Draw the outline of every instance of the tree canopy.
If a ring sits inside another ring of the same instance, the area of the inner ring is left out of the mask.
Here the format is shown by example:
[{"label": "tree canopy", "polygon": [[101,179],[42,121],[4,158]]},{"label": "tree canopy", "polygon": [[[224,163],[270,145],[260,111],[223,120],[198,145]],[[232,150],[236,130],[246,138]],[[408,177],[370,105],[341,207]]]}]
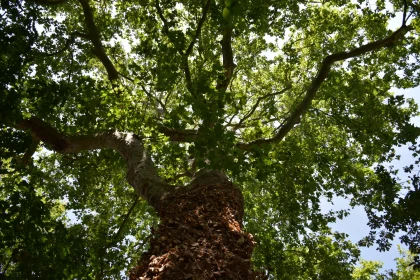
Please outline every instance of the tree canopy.
[{"label": "tree canopy", "polygon": [[[132,132],[150,154],[160,178],[174,185],[185,185],[197,170],[204,168],[223,171],[243,192],[245,204],[244,226],[255,238],[254,265],[273,279],[351,279],[360,253],[357,246],[348,241],[345,233],[332,232],[328,224],[348,215],[348,210],[323,213],[320,206],[322,197],[332,202],[336,196],[348,198],[351,206],[364,206],[372,231],[360,244],[387,250],[396,233],[405,232],[401,240],[414,253],[420,253],[419,237],[420,205],[419,177],[415,174],[418,161],[404,170],[411,175],[411,184],[404,184],[389,164],[399,158],[394,147],[409,144],[415,158],[420,158],[419,146],[416,142],[420,129],[409,121],[420,112],[415,101],[393,93],[395,88],[411,88],[419,85],[420,21],[420,3],[410,0],[343,1],[205,0],[190,1],[148,0],[126,1],[52,0],[5,0],[1,2],[0,35],[0,174],[0,270],[2,277],[53,279],[125,279],[121,272],[131,268],[146,248],[158,219],[150,204],[140,198],[126,180],[125,161],[111,149],[98,149],[66,154],[61,154],[58,132],[66,137],[118,131]],[[399,27],[389,26],[398,19]]]},{"label": "tree canopy", "polygon": [[398,246],[398,250],[400,255],[401,256],[396,258],[396,271],[390,270],[383,273],[379,271],[383,264],[379,261],[371,261],[361,260],[360,266],[355,269],[353,273],[354,279],[361,280],[368,280],[372,279],[385,280],[407,280],[416,279],[420,278],[420,270],[413,268],[413,263],[415,263],[415,257],[408,251],[401,248],[401,246]]}]

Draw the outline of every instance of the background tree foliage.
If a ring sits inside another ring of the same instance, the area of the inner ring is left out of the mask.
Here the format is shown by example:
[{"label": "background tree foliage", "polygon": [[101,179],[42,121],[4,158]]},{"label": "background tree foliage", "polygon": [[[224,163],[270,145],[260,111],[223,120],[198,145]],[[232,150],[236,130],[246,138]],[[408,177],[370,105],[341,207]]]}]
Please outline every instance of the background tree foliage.
[{"label": "background tree foliage", "polygon": [[[255,236],[254,264],[275,279],[351,279],[360,253],[357,246],[346,240],[346,234],[331,231],[329,224],[348,215],[348,211],[321,213],[321,197],[331,201],[337,196],[349,198],[351,206],[361,205],[366,209],[373,232],[362,241],[362,245],[377,244],[382,251],[388,249],[396,232],[406,232],[401,240],[414,253],[419,254],[420,195],[415,164],[406,168],[414,186],[404,185],[388,167],[392,160],[399,159],[393,147],[411,143],[414,156],[418,158],[417,138],[420,132],[409,120],[419,112],[414,101],[393,93],[391,88],[411,88],[419,85],[419,23],[420,4],[416,1],[261,1],[241,0],[219,1],[179,1],[157,0],[117,1],[60,0],[5,1],[1,2],[0,65],[0,139],[1,143],[0,236],[0,262],[2,277],[9,279],[86,279],[101,278],[124,279],[122,271],[133,266],[144,250],[157,219],[152,209],[136,196],[133,189],[126,183],[124,161],[110,150],[87,151],[76,155],[63,155],[46,151],[51,147],[35,140],[18,126],[21,120],[36,116],[68,135],[98,132],[114,129],[136,133],[150,152],[161,176],[172,183],[184,184],[198,168],[222,169],[236,185],[241,186],[245,199],[245,228]],[[396,17],[402,21],[401,29],[390,30],[387,24]]]},{"label": "background tree foliage", "polygon": [[379,271],[383,264],[378,261],[369,261],[361,260],[360,266],[355,269],[353,273],[354,279],[361,280],[368,280],[372,279],[385,280],[403,280],[420,279],[420,270],[413,268],[413,263],[415,263],[415,256],[408,251],[401,248],[401,246],[398,246],[398,250],[401,256],[396,258],[396,271],[390,270],[384,273],[380,273]]}]

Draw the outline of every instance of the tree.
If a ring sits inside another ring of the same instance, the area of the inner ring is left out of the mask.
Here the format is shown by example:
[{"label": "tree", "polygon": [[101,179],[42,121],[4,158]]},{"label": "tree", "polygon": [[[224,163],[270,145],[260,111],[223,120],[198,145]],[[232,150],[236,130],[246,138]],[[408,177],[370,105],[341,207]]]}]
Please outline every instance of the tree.
[{"label": "tree", "polygon": [[381,279],[379,280],[388,279],[404,280],[419,279],[420,277],[420,271],[416,270],[413,266],[415,263],[415,255],[408,251],[403,249],[399,244],[398,249],[400,257],[396,258],[396,271],[390,270],[385,273],[380,273],[378,269],[382,269],[383,263],[376,261],[371,261],[361,260],[359,266],[354,270],[353,275],[354,279],[360,280],[367,279],[367,280],[374,279]]},{"label": "tree", "polygon": [[[391,1],[386,9],[385,1],[322,1],[179,1],[157,0],[122,1],[55,0],[1,1],[0,65],[1,69],[1,204],[0,262],[3,276],[11,278],[72,279],[123,278],[120,270],[130,268],[130,279],[252,279],[256,278],[301,279],[350,279],[359,254],[357,247],[348,242],[345,234],[331,232],[327,224],[347,215],[347,211],[321,213],[320,197],[350,196],[352,205],[362,205],[371,213],[380,213],[394,204],[403,185],[392,179],[395,174],[384,166],[396,157],[393,147],[415,141],[420,132],[409,120],[419,112],[414,101],[392,93],[391,87],[408,88],[418,86],[419,15],[420,7],[417,1]],[[397,16],[402,24],[391,31],[386,24]],[[370,242],[388,240],[392,235],[371,236]],[[419,223],[416,219],[403,222],[406,228]]]},{"label": "tree", "polygon": [[411,253],[407,250],[402,249],[400,245],[398,248],[399,254],[400,252],[401,257],[397,258],[396,257],[397,265],[396,278],[400,280],[419,279],[420,277],[420,272],[417,268],[417,270],[412,266],[415,262],[415,255]]},{"label": "tree", "polygon": [[381,279],[385,279],[384,276],[379,273],[379,269],[382,268],[383,265],[384,264],[378,261],[371,261],[361,260],[360,262],[360,266],[355,269],[353,273],[354,280],[355,279],[360,280]]}]

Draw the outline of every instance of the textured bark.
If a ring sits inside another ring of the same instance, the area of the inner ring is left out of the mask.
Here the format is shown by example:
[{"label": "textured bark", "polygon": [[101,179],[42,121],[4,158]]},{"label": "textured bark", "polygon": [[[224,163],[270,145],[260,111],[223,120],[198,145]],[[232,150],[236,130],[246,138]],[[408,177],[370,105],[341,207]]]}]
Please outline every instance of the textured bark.
[{"label": "textured bark", "polygon": [[257,274],[252,270],[251,259],[254,243],[252,236],[242,231],[242,223],[244,203],[242,194],[240,189],[231,183],[223,173],[204,169],[197,172],[189,185],[181,187],[172,186],[163,181],[158,175],[155,167],[147,151],[138,137],[132,133],[110,131],[88,135],[69,136],[59,132],[55,128],[36,117],[19,122],[18,127],[30,131],[35,141],[42,141],[50,145],[53,150],[63,154],[76,153],[85,150],[108,148],[114,149],[125,159],[127,166],[127,179],[141,197],[145,199],[156,211],[160,218],[161,223],[157,229],[153,230],[149,251],[143,255],[137,266],[131,270],[130,279],[257,279]]},{"label": "textured bark", "polygon": [[257,275],[252,269],[250,260],[254,244],[253,237],[242,230],[243,204],[243,197],[240,189],[227,180],[225,176],[218,171],[200,171],[188,188],[181,190],[166,197],[164,205],[159,213],[161,224],[153,230],[149,251],[143,254],[136,267],[131,270],[130,279],[247,279],[256,279]]}]

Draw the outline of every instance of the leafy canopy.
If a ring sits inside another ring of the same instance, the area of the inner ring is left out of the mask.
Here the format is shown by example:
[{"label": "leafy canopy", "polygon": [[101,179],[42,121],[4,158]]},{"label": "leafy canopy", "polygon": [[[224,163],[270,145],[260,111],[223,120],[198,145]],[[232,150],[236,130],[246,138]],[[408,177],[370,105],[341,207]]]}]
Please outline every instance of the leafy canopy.
[{"label": "leafy canopy", "polygon": [[[20,120],[36,116],[68,135],[92,133],[113,129],[134,132],[143,140],[163,178],[175,184],[183,184],[199,168],[221,169],[242,188],[246,200],[245,225],[258,242],[254,257],[255,265],[267,271],[272,277],[286,279],[349,279],[359,255],[357,247],[346,240],[346,234],[332,233],[328,224],[349,214],[347,210],[327,213],[320,212],[320,199],[341,196],[351,199],[351,205],[365,206],[375,228],[387,223],[387,229],[377,236],[375,231],[364,243],[371,246],[375,241],[386,250],[397,229],[408,231],[419,222],[418,211],[398,205],[399,193],[404,187],[385,166],[397,157],[393,147],[416,141],[420,129],[410,124],[410,118],[418,114],[418,107],[413,101],[393,93],[394,88],[418,87],[419,19],[420,6],[417,1],[257,1],[253,0],[201,1],[140,0],[136,1],[41,0],[29,1],[1,1],[0,69],[1,173],[0,205],[1,209],[0,258],[2,273],[11,277],[68,278],[122,277],[120,271],[131,266],[145,248],[150,228],[156,223],[156,216],[125,182],[124,162],[111,150],[90,151],[68,156],[46,151],[52,146],[40,144],[18,126]],[[414,230],[406,241],[415,248],[417,235]],[[389,22],[402,22],[401,27],[390,28]],[[414,188],[410,197],[418,197],[418,188]]]}]

